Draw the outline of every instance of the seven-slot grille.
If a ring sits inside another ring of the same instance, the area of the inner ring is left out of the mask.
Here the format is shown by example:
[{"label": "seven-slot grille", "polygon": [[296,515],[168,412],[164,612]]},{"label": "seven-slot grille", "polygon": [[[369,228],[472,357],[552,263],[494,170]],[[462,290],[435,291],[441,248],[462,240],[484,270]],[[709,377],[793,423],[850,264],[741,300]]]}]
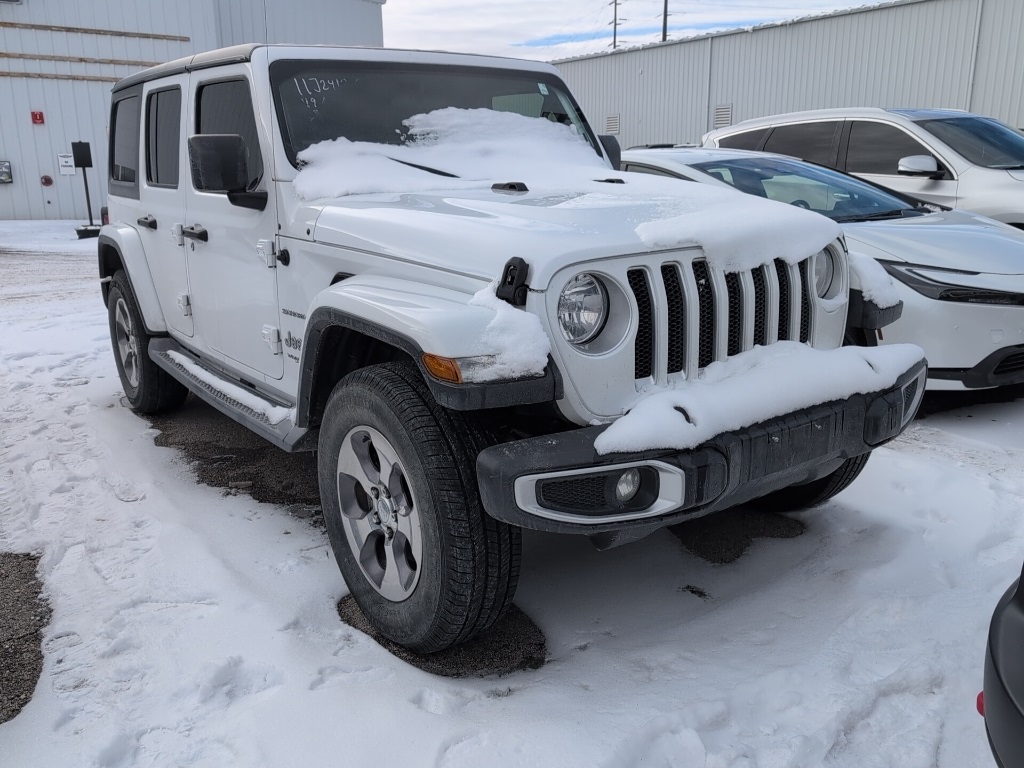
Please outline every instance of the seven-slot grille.
[{"label": "seven-slot grille", "polygon": [[703,258],[689,262],[666,262],[657,271],[639,267],[628,270],[627,277],[639,311],[634,360],[635,379],[660,378],[682,373],[691,377],[715,360],[720,360],[759,345],[793,339],[806,343],[811,333],[810,259],[791,266],[780,259],[750,271],[729,273],[715,272]]}]

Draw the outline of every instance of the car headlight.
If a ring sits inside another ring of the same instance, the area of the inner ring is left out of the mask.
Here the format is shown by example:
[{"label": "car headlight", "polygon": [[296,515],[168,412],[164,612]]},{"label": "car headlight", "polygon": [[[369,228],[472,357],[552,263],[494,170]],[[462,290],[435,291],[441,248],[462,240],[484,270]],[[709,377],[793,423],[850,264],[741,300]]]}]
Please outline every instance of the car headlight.
[{"label": "car headlight", "polygon": [[950,280],[955,280],[957,275],[976,276],[976,272],[893,262],[879,261],[891,276],[920,294],[936,300],[954,302],[999,305],[1024,306],[1024,294],[943,282],[938,279],[937,275],[948,276]]},{"label": "car headlight", "polygon": [[815,285],[817,294],[821,298],[829,298],[837,272],[835,257],[831,249],[826,248],[815,255],[813,263]]},{"label": "car headlight", "polygon": [[608,295],[605,287],[599,278],[587,273],[581,273],[572,279],[561,292],[558,303],[557,317],[563,337],[569,342],[575,345],[585,344],[598,336],[605,324],[608,313]]}]

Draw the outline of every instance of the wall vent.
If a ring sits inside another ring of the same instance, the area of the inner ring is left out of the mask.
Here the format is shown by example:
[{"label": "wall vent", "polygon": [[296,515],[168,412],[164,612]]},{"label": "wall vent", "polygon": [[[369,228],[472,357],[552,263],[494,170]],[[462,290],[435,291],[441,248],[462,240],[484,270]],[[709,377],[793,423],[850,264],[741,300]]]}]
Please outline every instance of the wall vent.
[{"label": "wall vent", "polygon": [[731,125],[733,121],[732,111],[733,109],[732,104],[725,104],[723,105],[717,105],[714,109],[713,124],[713,128],[716,129]]},{"label": "wall vent", "polygon": [[606,116],[606,128],[605,133],[607,134],[614,135],[619,134],[620,126],[620,115],[618,114]]}]

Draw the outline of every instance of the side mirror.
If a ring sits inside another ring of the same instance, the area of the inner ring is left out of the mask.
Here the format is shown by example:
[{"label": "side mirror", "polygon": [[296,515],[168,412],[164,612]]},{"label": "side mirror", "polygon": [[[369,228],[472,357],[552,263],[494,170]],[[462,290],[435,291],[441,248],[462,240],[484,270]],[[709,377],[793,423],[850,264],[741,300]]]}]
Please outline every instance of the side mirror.
[{"label": "side mirror", "polygon": [[230,203],[237,206],[264,211],[269,197],[266,191],[248,191],[249,175],[245,142],[241,135],[227,134],[200,134],[188,138],[189,154],[193,186],[198,191],[226,193]]},{"label": "side mirror", "polygon": [[621,161],[621,147],[616,137],[611,135],[599,135],[599,139],[606,154],[611,163],[613,170],[620,171]]},{"label": "side mirror", "polygon": [[914,155],[901,158],[898,163],[898,172],[900,175],[915,176],[921,176],[935,179],[942,178],[944,172],[940,169],[936,160],[932,155]]}]

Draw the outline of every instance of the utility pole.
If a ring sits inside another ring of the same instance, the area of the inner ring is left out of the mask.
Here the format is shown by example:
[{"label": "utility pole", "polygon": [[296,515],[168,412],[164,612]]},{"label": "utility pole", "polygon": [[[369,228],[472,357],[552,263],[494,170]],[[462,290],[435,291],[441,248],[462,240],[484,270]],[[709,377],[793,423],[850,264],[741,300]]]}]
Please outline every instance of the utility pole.
[{"label": "utility pole", "polygon": [[609,4],[613,6],[613,20],[612,24],[613,28],[613,45],[612,43],[613,50],[617,48],[617,33],[618,27],[622,21],[626,21],[628,19],[620,19],[618,13],[619,4],[625,0],[613,0]]},{"label": "utility pole", "polygon": [[664,0],[663,20],[663,24],[661,41],[666,43],[667,39],[667,26],[668,10],[668,0]]}]

